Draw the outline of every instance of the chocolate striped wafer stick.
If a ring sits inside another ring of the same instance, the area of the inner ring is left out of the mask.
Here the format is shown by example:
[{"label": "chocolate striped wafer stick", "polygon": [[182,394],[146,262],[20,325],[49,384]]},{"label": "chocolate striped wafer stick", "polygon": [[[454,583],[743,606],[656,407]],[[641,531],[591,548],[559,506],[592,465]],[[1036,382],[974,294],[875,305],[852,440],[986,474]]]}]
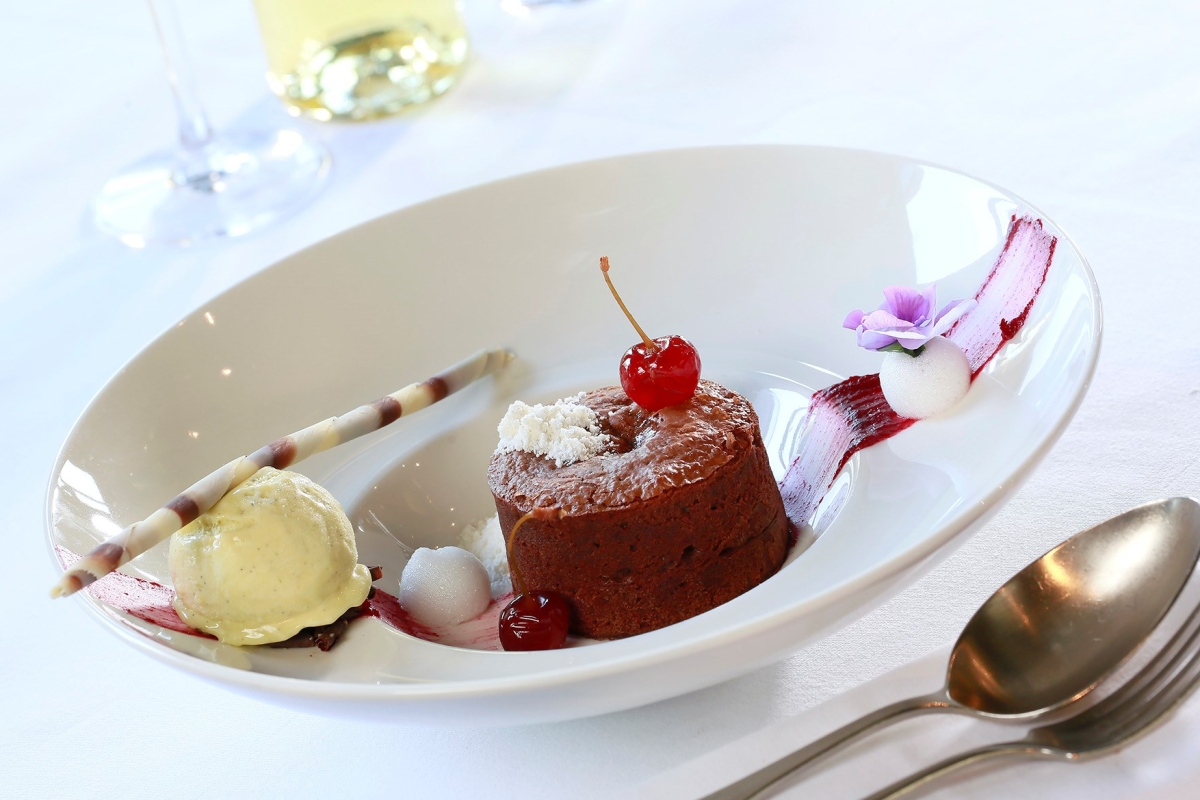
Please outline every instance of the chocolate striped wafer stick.
[{"label": "chocolate striped wafer stick", "polygon": [[428,380],[405,387],[370,404],[359,407],[339,417],[330,418],[266,445],[250,455],[233,460],[200,480],[145,519],[130,526],[93,549],[64,574],[51,590],[51,598],[70,595],[101,578],[161,542],[208,510],[227,493],[266,466],[282,469],[313,455],[386,426],[402,416],[407,416],[425,408],[506,365],[512,356],[507,350],[482,351]]}]

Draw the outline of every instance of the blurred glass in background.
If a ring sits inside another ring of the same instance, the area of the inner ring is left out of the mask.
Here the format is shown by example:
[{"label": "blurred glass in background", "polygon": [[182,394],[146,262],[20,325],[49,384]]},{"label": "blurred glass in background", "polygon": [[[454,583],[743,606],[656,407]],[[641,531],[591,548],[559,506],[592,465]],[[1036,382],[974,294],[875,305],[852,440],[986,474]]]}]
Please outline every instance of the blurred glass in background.
[{"label": "blurred glass in background", "polygon": [[269,65],[268,83],[294,116],[305,116],[319,120],[366,120],[394,114],[407,106],[425,102],[453,87],[467,58],[469,46],[457,0],[254,0]]},{"label": "blurred glass in background", "polygon": [[174,98],[178,122],[178,141],[175,147],[149,155],[107,180],[94,202],[94,219],[100,230],[137,249],[152,244],[190,244],[206,239],[244,235],[291,213],[307,203],[322,186],[331,164],[327,149],[294,130],[235,130],[219,134],[211,125],[203,107],[185,45],[182,29],[173,0],[149,0],[149,8],[166,64],[166,73]]}]

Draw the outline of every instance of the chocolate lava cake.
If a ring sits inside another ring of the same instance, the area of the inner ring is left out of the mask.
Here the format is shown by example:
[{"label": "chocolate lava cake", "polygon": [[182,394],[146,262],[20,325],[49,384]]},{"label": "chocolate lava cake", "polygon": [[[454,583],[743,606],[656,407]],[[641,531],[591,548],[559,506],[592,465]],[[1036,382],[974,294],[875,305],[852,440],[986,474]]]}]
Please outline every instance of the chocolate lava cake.
[{"label": "chocolate lava cake", "polygon": [[695,395],[687,402],[651,413],[634,404],[618,386],[585,393],[576,402],[595,410],[603,433],[611,437],[608,449],[591,458],[557,468],[553,460],[519,450],[495,454],[488,469],[488,478],[505,538],[520,518],[535,509],[545,510],[523,523],[509,549],[509,564],[522,576],[527,590],[560,592],[572,609],[571,632],[594,638],[618,638],[657,629],[697,615],[742,594],[776,572],[784,562],[791,536],[780,493],[772,474],[754,410],[745,398],[711,381],[701,380]]}]

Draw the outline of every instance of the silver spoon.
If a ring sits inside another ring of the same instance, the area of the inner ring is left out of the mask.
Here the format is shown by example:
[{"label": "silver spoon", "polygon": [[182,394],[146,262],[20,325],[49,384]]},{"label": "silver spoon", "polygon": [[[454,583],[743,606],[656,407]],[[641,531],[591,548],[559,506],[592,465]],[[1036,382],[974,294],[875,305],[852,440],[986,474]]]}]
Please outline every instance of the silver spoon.
[{"label": "silver spoon", "polygon": [[999,743],[965,752],[935,764],[870,796],[865,800],[888,800],[964,766],[1001,756],[1020,756],[1073,762],[1102,756],[1121,747],[1150,730],[1192,693],[1200,681],[1200,609],[1194,609],[1186,622],[1146,666],[1111,694],[1080,713],[1063,720],[1032,729],[1020,740]]},{"label": "silver spoon", "polygon": [[945,686],[939,691],[890,704],[845,726],[710,795],[703,800],[745,800],[787,776],[870,731],[912,715],[940,710],[999,718],[1027,718],[1053,710],[1081,697],[1124,662],[1157,626],[1185,584],[1200,553],[1200,504],[1189,498],[1174,498],[1137,507],[1068,539],[1019,572],[987,600],[968,623],[952,650]]}]

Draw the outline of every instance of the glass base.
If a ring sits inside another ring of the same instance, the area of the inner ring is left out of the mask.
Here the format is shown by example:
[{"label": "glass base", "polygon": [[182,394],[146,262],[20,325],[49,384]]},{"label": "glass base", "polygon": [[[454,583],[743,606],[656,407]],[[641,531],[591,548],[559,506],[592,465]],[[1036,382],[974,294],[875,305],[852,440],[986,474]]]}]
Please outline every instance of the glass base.
[{"label": "glass base", "polygon": [[266,132],[239,132],[217,137],[202,148],[159,153],[146,158],[107,181],[95,202],[95,222],[100,229],[130,246],[141,247],[153,243],[189,244],[206,239],[244,235],[295,211],[311,200],[329,172],[330,156],[323,146],[307,140],[292,129]]}]

